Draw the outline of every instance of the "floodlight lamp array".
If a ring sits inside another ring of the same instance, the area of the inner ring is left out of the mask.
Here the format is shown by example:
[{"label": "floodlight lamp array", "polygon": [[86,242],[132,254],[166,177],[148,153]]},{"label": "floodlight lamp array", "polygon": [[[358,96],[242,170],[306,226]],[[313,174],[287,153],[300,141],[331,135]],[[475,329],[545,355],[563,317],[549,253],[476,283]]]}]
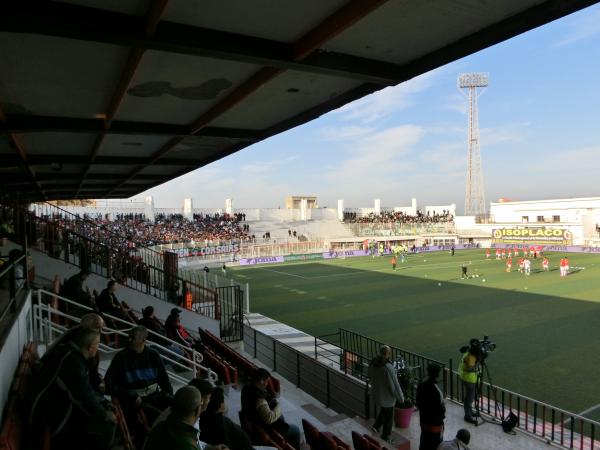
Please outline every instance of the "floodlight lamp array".
[{"label": "floodlight lamp array", "polygon": [[487,87],[489,84],[489,73],[479,72],[481,73],[464,73],[459,75],[458,80],[458,88],[468,88]]}]

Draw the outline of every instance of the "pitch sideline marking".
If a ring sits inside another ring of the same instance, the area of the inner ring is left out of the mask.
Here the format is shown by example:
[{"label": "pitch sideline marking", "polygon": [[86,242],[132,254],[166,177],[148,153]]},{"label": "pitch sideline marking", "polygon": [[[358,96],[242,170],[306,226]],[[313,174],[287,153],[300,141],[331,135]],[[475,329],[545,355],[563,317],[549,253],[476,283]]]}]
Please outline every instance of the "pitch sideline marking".
[{"label": "pitch sideline marking", "polygon": [[286,275],[296,277],[303,279],[311,279],[300,275],[278,271],[273,269],[269,269],[264,267],[257,267],[257,269],[258,269],[279,274],[284,275]]}]

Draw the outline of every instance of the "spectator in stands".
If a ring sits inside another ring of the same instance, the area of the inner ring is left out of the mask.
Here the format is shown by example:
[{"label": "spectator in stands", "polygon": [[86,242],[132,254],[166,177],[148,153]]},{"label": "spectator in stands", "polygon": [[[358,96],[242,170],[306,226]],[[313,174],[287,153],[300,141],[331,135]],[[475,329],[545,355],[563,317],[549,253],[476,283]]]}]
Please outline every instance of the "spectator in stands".
[{"label": "spectator in stands", "polygon": [[390,361],[392,355],[391,348],[385,345],[380,348],[380,355],[374,358],[371,362],[368,369],[368,374],[372,389],[372,397],[375,403],[379,408],[379,413],[373,426],[372,429],[377,432],[382,428],[381,435],[382,439],[392,444],[390,437],[392,427],[393,413],[396,402],[401,403],[404,401],[404,396],[398,381],[396,371]]},{"label": "spectator in stands", "polygon": [[170,339],[182,345],[199,351],[203,351],[203,346],[200,338],[197,339],[193,338],[181,324],[180,317],[181,310],[177,308],[173,308],[170,313],[165,322],[166,335]]},{"label": "spectator in stands", "polygon": [[198,439],[198,421],[202,412],[207,406],[212,390],[212,385],[206,381],[206,385],[202,385],[203,392],[190,384],[178,390],[174,397],[169,413],[161,416],[154,425],[145,443],[144,450],[162,450],[170,448],[178,450],[196,450],[200,448],[204,450],[227,450],[226,446],[222,445],[214,446],[205,444]]},{"label": "spectator in stands", "polygon": [[[181,356],[185,356],[185,353],[183,349],[166,338],[166,331],[163,325],[154,313],[154,308],[151,306],[147,306],[142,312],[143,318],[137,323],[140,325],[145,326],[148,330],[154,332],[148,334],[148,340],[166,348],[171,351]],[[174,365],[174,369],[177,371],[183,368],[178,365]],[[161,352],[172,358],[174,356],[168,354],[168,352]]]},{"label": "spectator in stands", "polygon": [[298,427],[292,424],[288,424],[283,417],[280,406],[276,398],[266,389],[269,383],[270,375],[267,370],[260,368],[255,372],[252,383],[246,384],[242,390],[241,401],[242,413],[245,419],[255,423],[263,428],[267,428],[271,427],[280,434],[297,450],[300,448],[300,431]]},{"label": "spectator in stands", "polygon": [[442,392],[437,384],[437,380],[441,369],[439,365],[433,364],[429,364],[427,368],[428,378],[419,384],[417,388],[416,403],[419,410],[421,431],[420,444],[419,450],[436,450],[442,440],[445,414],[445,406]]},{"label": "spectator in stands", "polygon": [[437,448],[437,450],[469,450],[468,445],[470,441],[470,432],[465,429],[460,429],[457,433],[455,439],[448,441],[443,441]]},{"label": "spectator in stands", "polygon": [[[83,283],[86,281],[90,274],[88,270],[84,269],[77,274],[68,279],[65,283],[60,294],[64,297],[93,309],[95,309],[95,305],[90,294],[89,289],[84,290]],[[86,310],[80,309],[76,309],[75,313],[80,313],[77,315],[83,315]]]},{"label": "spectator in stands", "polygon": [[116,397],[119,401],[135,442],[140,448],[144,438],[144,430],[138,419],[138,408],[142,408],[149,424],[153,422],[160,413],[171,404],[173,390],[168,375],[160,356],[155,350],[145,347],[148,334],[146,327],[136,326],[130,330],[128,343],[127,347],[117,353],[112,360],[105,377],[107,393]]},{"label": "spectator in stands", "polygon": [[[81,317],[80,323],[68,330],[62,335],[49,347],[41,358],[40,363],[42,368],[50,362],[58,358],[59,359],[69,351],[72,343],[82,329],[94,331],[100,334],[105,325],[104,321],[101,316],[95,313],[88,313]],[[90,383],[98,393],[103,394],[105,389],[104,381],[98,370],[100,361],[98,351],[88,360],[88,368]]]},{"label": "spectator in stands", "polygon": [[56,352],[54,357],[43,367],[35,386],[30,418],[33,429],[32,434],[36,439],[43,435],[42,430],[49,426],[52,434],[52,447],[60,449],[108,449],[113,439],[117,419],[107,403],[96,393],[91,385],[88,372],[89,362],[97,353],[101,335],[97,331],[80,327],[67,345],[67,351],[62,354]]},{"label": "spectator in stands", "polygon": [[[113,279],[107,282],[107,287],[101,292],[96,301],[96,305],[101,313],[107,314],[125,321],[131,321],[129,314],[129,309],[124,307],[118,300],[115,294],[117,283]],[[117,323],[115,328],[120,328],[125,324]]]},{"label": "spectator in stands", "polygon": [[8,255],[9,257],[8,264],[16,263],[14,266],[14,275],[15,289],[17,290],[21,288],[25,283],[25,277],[24,273],[23,262],[15,263],[23,254],[22,250],[16,249],[11,249]]},{"label": "spectator in stands", "polygon": [[252,450],[253,448],[250,438],[242,428],[224,415],[225,409],[225,398],[223,388],[215,388],[211,396],[205,411],[200,415],[200,438],[206,443],[215,445],[224,444],[231,450]]}]

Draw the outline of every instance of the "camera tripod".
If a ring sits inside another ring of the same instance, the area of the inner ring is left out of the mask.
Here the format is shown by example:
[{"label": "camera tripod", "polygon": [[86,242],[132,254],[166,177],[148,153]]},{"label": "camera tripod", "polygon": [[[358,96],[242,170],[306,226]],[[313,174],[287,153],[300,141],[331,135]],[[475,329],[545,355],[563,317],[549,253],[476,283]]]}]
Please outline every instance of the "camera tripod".
[{"label": "camera tripod", "polygon": [[[501,425],[502,421],[497,418],[502,416],[501,411],[497,399],[497,389],[492,380],[489,369],[484,358],[480,363],[480,369],[477,375],[477,384],[475,398],[475,408],[477,415],[477,422],[480,418],[482,423],[492,423]],[[484,379],[485,377],[493,395],[494,406],[495,410],[495,415],[489,419],[484,418],[481,413],[483,400],[482,396],[484,384]]]}]

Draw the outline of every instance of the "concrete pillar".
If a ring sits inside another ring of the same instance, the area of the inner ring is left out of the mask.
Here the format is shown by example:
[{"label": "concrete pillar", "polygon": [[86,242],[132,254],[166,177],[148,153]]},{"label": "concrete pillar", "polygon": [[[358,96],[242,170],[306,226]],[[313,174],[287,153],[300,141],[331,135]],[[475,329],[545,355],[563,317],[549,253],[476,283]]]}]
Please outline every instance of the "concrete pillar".
[{"label": "concrete pillar", "polygon": [[375,199],[374,202],[374,213],[376,214],[380,214],[381,210],[381,200],[379,199]]},{"label": "concrete pillar", "polygon": [[308,204],[307,199],[303,198],[300,203],[300,220],[307,220],[307,214]]},{"label": "concrete pillar", "polygon": [[412,198],[411,201],[412,215],[416,215],[417,211],[417,200],[416,198]]},{"label": "concrete pillar", "polygon": [[344,201],[345,200],[341,199],[339,200],[338,201],[337,212],[337,216],[339,221],[343,221],[344,219]]},{"label": "concrete pillar", "polygon": [[185,200],[184,198],[183,211],[183,215],[185,219],[192,221],[193,219],[193,202],[191,198],[186,198]]},{"label": "concrete pillar", "polygon": [[150,222],[154,223],[155,219],[155,213],[154,200],[152,196],[146,196],[144,202],[144,213],[146,220],[150,221]]},{"label": "concrete pillar", "polygon": [[225,202],[225,213],[229,215],[233,215],[233,204],[232,199],[226,199]]}]

